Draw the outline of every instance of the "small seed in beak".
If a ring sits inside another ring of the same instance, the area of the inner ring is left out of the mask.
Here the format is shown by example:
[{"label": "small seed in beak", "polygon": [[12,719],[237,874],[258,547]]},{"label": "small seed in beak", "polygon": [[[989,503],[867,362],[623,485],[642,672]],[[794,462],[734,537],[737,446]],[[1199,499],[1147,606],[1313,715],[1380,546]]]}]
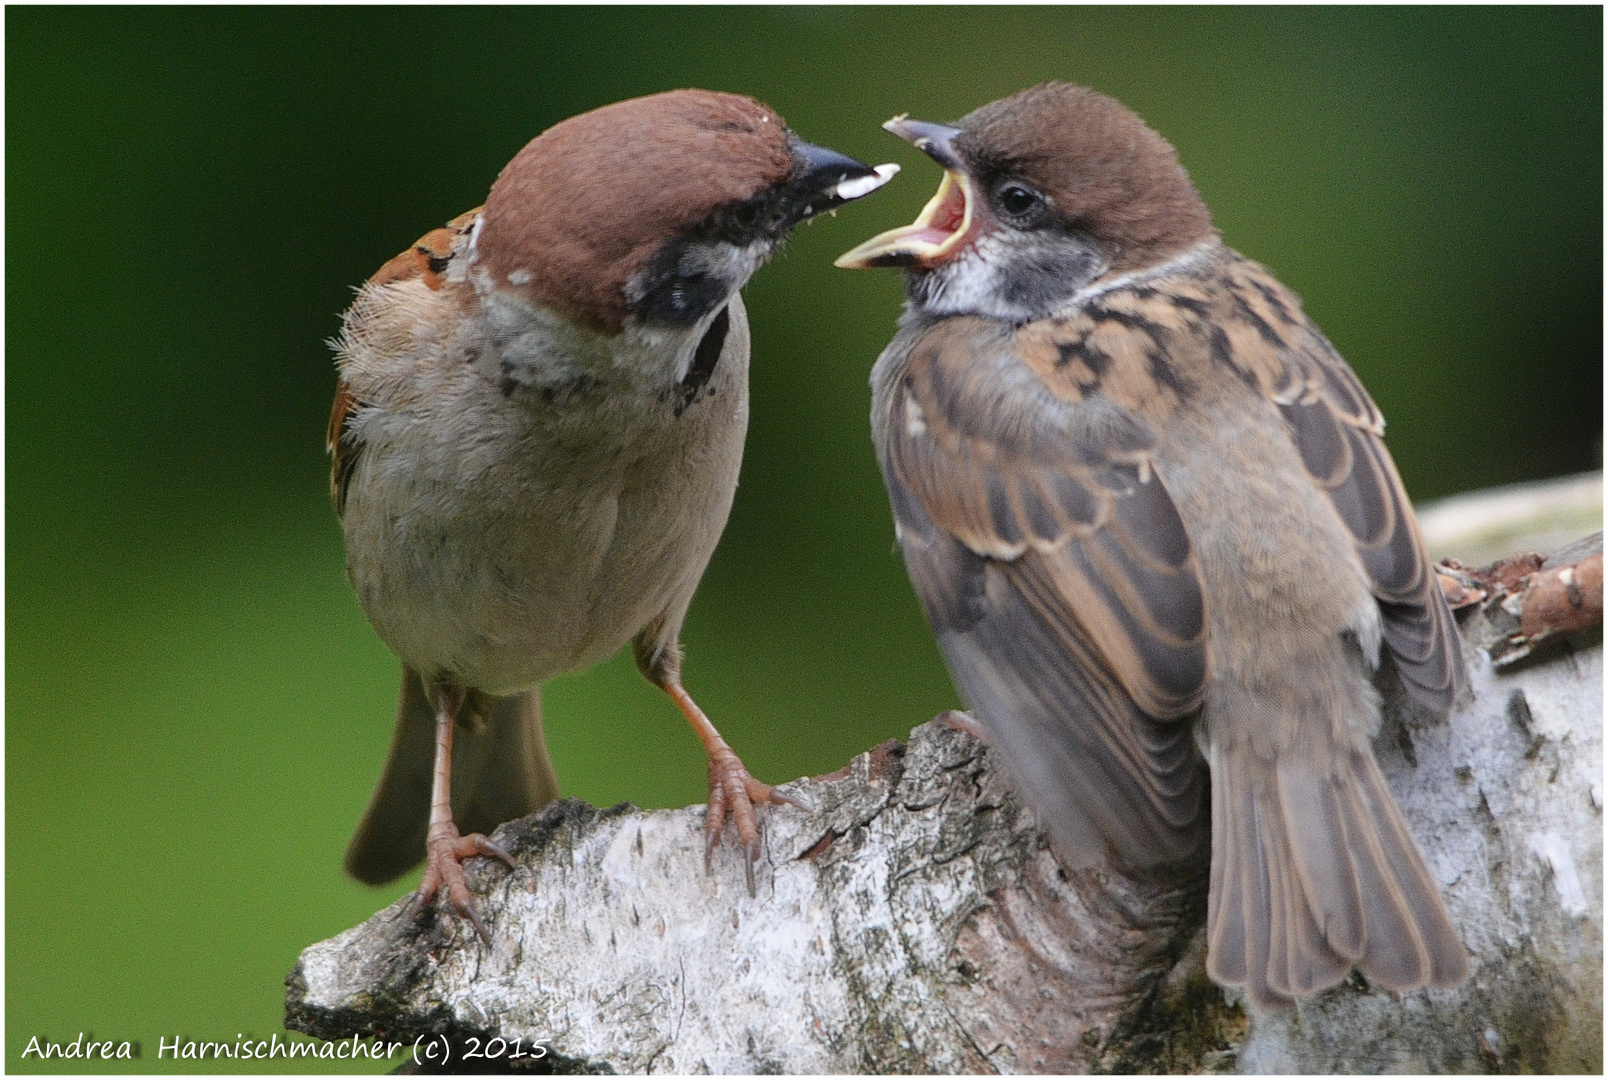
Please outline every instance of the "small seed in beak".
[{"label": "small seed in beak", "polygon": [[895,175],[901,170],[897,163],[887,163],[874,167],[874,175],[861,177],[842,181],[833,190],[833,194],[838,198],[845,200],[852,200],[866,195],[887,183]]}]

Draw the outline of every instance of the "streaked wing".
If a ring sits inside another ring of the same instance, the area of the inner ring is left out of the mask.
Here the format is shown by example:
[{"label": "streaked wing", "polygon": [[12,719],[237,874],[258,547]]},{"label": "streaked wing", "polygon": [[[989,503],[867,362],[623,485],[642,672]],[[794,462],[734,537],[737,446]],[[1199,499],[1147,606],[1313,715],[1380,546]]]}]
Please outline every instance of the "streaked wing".
[{"label": "streaked wing", "polygon": [[879,389],[881,456],[907,566],[959,689],[1065,856],[1081,866],[1097,862],[1111,849],[1132,866],[1171,861],[1193,852],[1203,840],[1205,776],[1186,721],[1202,703],[1206,673],[1204,604],[1195,556],[1176,509],[1148,455],[1152,435],[1142,420],[1094,394],[1057,398],[1012,352],[1009,331],[981,320],[949,319],[926,330],[914,344],[897,379]]},{"label": "streaked wing", "polygon": [[1268,347],[1233,350],[1233,364],[1284,414],[1309,478],[1325,491],[1353,539],[1383,614],[1385,639],[1408,691],[1421,703],[1444,712],[1467,683],[1457,628],[1436,579],[1403,485],[1383,440],[1384,418],[1346,362],[1303,314],[1295,297],[1256,264],[1244,261],[1234,264],[1228,281],[1242,316],[1250,321]]}]

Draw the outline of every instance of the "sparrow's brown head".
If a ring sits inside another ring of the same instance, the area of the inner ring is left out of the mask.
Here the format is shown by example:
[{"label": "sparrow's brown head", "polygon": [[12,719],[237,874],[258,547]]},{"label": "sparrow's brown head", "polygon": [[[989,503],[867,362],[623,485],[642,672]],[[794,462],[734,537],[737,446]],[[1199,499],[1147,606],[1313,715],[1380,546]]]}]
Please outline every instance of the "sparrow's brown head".
[{"label": "sparrow's brown head", "polygon": [[915,144],[946,169],[940,189],[913,224],[881,234],[840,257],[836,265],[847,268],[898,267],[912,270],[912,299],[918,308],[940,314],[980,314],[1021,320],[1041,316],[1096,279],[1153,267],[1214,235],[1210,215],[1169,144],[1123,104],[1089,89],[1064,83],[1045,83],[979,108],[951,126],[894,118],[883,127]]},{"label": "sparrow's brown head", "polygon": [[557,123],[526,145],[503,170],[492,188],[475,241],[475,271],[485,285],[522,294],[527,300],[602,330],[617,332],[629,316],[650,323],[691,326],[742,286],[795,223],[875,190],[897,169],[875,170],[841,154],[800,141],[769,106],[740,95],[689,89],[667,92],[608,105]]}]

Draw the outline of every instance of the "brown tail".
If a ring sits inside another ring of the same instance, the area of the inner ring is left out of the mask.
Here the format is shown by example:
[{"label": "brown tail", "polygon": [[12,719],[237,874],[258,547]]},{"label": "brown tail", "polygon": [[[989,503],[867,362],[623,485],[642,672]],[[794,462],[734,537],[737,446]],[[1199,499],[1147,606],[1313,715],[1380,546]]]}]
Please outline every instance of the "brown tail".
[{"label": "brown tail", "polygon": [[1376,984],[1398,991],[1459,984],[1468,974],[1468,956],[1449,919],[1437,889],[1369,750],[1352,751],[1320,771],[1307,762],[1263,760],[1244,747],[1213,749],[1211,764],[1213,845],[1208,923],[1208,974],[1221,985],[1243,986],[1253,1005],[1275,1009],[1342,981],[1354,966]]},{"label": "brown tail", "polygon": [[[461,717],[454,738],[451,787],[454,819],[463,834],[492,831],[497,825],[532,812],[557,797],[558,786],[543,740],[538,688],[502,699],[471,694],[465,709],[475,715]],[[348,847],[344,864],[347,872],[364,883],[378,885],[400,876],[424,859],[435,742],[435,714],[417,672],[404,669],[396,727],[382,778]]]}]

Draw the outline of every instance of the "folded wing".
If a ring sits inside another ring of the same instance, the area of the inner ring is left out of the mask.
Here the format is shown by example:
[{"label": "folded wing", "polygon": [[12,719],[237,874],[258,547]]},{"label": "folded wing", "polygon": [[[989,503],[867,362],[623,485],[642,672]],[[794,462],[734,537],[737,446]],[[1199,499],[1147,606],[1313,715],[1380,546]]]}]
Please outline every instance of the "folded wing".
[{"label": "folded wing", "polygon": [[1131,866],[1174,861],[1200,850],[1207,786],[1187,721],[1202,704],[1207,668],[1204,601],[1194,551],[1163,480],[1147,453],[1153,437],[1140,419],[1095,395],[1057,399],[1011,354],[1009,336],[981,321],[950,319],[929,329],[912,347],[898,376],[879,397],[881,457],[906,563],[958,688],[1066,858],[1078,865],[1094,864],[1110,853]]},{"label": "folded wing", "polygon": [[1243,376],[1279,408],[1289,426],[1308,477],[1328,496],[1355,543],[1383,615],[1385,639],[1407,690],[1426,706],[1444,713],[1467,683],[1456,626],[1435,577],[1402,482],[1383,441],[1384,418],[1352,370],[1301,311],[1293,295],[1257,265],[1246,261],[1236,265],[1228,283],[1242,316],[1257,328],[1266,348],[1234,350],[1231,357]]}]

